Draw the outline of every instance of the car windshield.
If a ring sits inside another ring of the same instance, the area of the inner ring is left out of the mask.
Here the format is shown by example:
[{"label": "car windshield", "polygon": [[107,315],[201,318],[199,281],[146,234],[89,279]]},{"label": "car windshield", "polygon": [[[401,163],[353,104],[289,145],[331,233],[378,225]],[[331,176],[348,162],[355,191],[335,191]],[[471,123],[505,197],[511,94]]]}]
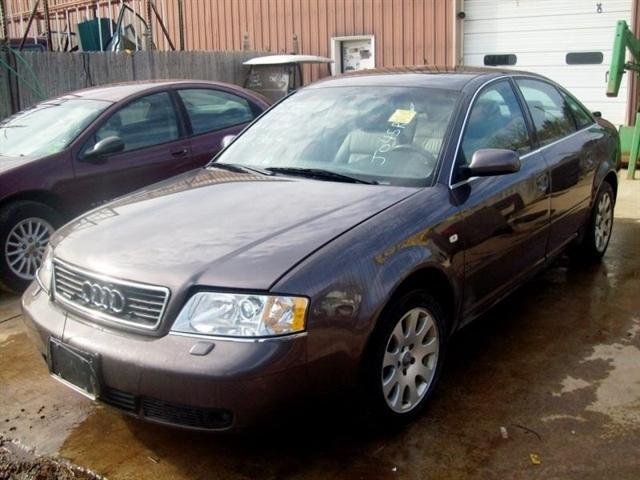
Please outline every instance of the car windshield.
[{"label": "car windshield", "polygon": [[[382,87],[328,87],[301,90],[273,108],[218,156],[216,162],[238,165],[285,174],[299,174],[306,171],[340,174],[360,181],[390,185],[419,186],[428,184],[432,180],[458,96],[455,92],[430,88]],[[340,180],[340,175],[324,175],[325,180]]]},{"label": "car windshield", "polygon": [[110,106],[111,102],[97,100],[79,99],[61,99],[42,103],[13,116],[0,123],[0,155],[17,157],[22,156],[43,156],[57,153],[65,148],[103,111]]}]

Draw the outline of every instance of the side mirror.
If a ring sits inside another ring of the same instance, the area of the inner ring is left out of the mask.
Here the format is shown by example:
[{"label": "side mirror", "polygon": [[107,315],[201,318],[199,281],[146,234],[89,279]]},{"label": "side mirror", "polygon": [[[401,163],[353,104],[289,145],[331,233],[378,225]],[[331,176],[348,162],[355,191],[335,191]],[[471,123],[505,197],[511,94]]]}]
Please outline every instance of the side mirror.
[{"label": "side mirror", "polygon": [[233,142],[236,137],[236,135],[227,135],[223,137],[221,143],[222,148],[225,148]]},{"label": "side mirror", "polygon": [[112,136],[103,139],[96,143],[93,148],[84,153],[81,160],[86,161],[94,161],[100,159],[104,159],[106,156],[120,152],[124,150],[125,146],[124,142],[118,136]]},{"label": "side mirror", "polygon": [[521,163],[518,154],[512,150],[502,149],[481,149],[476,151],[473,155],[470,165],[462,168],[462,172],[466,178],[477,176],[495,176],[514,173],[520,170]]},{"label": "side mirror", "polygon": [[591,113],[593,114],[592,115],[597,118],[602,118],[602,113],[599,111],[595,111]]}]

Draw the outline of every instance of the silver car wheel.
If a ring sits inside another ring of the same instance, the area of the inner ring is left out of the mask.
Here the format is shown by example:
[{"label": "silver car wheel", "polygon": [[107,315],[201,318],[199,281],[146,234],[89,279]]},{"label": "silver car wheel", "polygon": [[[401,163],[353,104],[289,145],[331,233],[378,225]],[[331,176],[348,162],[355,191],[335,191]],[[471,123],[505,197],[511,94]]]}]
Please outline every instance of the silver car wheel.
[{"label": "silver car wheel", "polygon": [[611,234],[613,221],[613,204],[612,199],[609,193],[605,191],[601,197],[596,208],[596,213],[594,227],[594,236],[596,249],[600,254],[606,249]]},{"label": "silver car wheel", "polygon": [[386,402],[390,409],[397,413],[406,413],[414,409],[425,396],[434,378],[439,355],[439,333],[437,325],[431,313],[423,307],[410,309],[398,322],[388,338],[384,355],[381,375],[382,391]]},{"label": "silver car wheel", "polygon": [[54,230],[51,224],[41,218],[31,217],[18,222],[11,230],[8,235],[5,246],[5,258],[6,262],[13,274],[24,280],[32,280],[35,276],[36,271],[39,267],[47,244]]}]

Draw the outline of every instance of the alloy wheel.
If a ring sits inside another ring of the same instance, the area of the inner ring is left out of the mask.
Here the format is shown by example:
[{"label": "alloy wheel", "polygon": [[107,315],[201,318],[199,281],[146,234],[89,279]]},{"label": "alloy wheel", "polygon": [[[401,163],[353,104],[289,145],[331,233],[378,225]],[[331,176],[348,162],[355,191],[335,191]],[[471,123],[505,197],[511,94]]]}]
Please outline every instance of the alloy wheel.
[{"label": "alloy wheel", "polygon": [[388,338],[384,355],[381,374],[382,390],[386,402],[389,408],[397,413],[406,413],[414,409],[426,395],[435,376],[439,355],[439,331],[433,316],[427,309],[419,307],[410,310],[400,318]]},{"label": "alloy wheel", "polygon": [[604,192],[600,199],[596,208],[596,213],[594,227],[595,246],[598,252],[602,252],[606,249],[611,234],[613,221],[613,203],[609,192]]},{"label": "alloy wheel", "polygon": [[41,218],[31,217],[18,222],[11,230],[8,235],[5,246],[5,260],[10,269],[15,275],[24,280],[32,280],[35,276],[36,271],[39,267],[50,237],[53,233],[54,229],[50,223]]}]

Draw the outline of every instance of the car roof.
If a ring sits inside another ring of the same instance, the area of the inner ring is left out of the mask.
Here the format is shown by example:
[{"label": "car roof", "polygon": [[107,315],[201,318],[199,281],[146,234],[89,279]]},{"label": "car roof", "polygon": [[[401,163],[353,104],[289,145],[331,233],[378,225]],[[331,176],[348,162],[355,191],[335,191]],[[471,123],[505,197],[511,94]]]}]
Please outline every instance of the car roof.
[{"label": "car roof", "polygon": [[334,63],[332,59],[324,57],[312,55],[306,55],[288,54],[286,55],[276,55],[256,57],[246,61],[242,64],[250,66],[263,65],[275,65],[294,64],[298,63],[305,64],[313,64]]},{"label": "car roof", "polygon": [[473,67],[444,67],[427,65],[409,66],[372,69],[349,72],[333,77],[327,77],[311,84],[308,88],[318,88],[342,86],[388,86],[411,87],[428,87],[459,91],[472,81],[481,78],[488,80],[492,77],[523,74],[530,76],[542,77],[532,73],[508,69]]},{"label": "car roof", "polygon": [[[217,82],[198,80],[144,80],[146,81],[125,82],[99,86],[75,91],[71,92],[60,97],[57,99],[81,98],[95,100],[101,100],[113,102],[118,102],[130,96],[150,90],[163,87],[167,87],[184,84],[187,85],[199,85],[213,87],[225,87],[240,92],[248,92],[236,85],[221,82]],[[248,96],[253,96],[253,92],[249,92]]]}]

